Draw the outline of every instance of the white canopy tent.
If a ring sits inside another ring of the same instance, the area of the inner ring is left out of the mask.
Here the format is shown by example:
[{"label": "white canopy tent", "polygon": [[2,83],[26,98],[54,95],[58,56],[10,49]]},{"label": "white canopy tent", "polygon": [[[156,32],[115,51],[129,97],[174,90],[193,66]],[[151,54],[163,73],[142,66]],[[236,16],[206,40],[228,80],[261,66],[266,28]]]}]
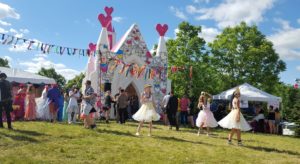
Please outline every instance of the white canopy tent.
[{"label": "white canopy tent", "polygon": [[24,83],[40,84],[44,83],[45,84],[56,84],[55,80],[51,78],[46,77],[32,73],[17,69],[8,68],[4,67],[0,67],[0,72],[2,72],[6,74],[7,76],[7,80],[11,82]]},{"label": "white canopy tent", "polygon": [[[243,84],[238,86],[240,90],[241,94],[241,100],[244,101],[251,101],[264,102],[273,103],[277,103],[279,104],[282,100],[281,98],[270,94],[258,89],[251,85],[247,83],[245,83]],[[215,100],[230,100],[233,93],[236,89],[238,87],[234,87],[221,93],[217,95],[214,95],[213,98]]]}]

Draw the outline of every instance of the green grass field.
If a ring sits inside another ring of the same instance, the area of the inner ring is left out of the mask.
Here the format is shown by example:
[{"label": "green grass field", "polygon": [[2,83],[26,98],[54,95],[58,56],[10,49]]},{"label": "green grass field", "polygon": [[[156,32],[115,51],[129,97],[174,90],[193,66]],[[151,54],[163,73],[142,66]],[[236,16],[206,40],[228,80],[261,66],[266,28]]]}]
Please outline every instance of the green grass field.
[{"label": "green grass field", "polygon": [[236,146],[236,139],[233,145],[227,145],[226,140],[228,131],[222,130],[214,130],[213,134],[210,138],[205,135],[197,136],[195,130],[183,128],[178,132],[174,130],[169,130],[167,126],[155,125],[152,137],[147,137],[148,129],[144,128],[140,137],[135,137],[136,123],[128,123],[125,125],[119,125],[115,123],[106,124],[98,123],[98,127],[94,130],[84,129],[81,124],[75,125],[60,124],[60,123],[53,124],[45,122],[15,122],[13,132],[6,129],[0,129],[0,163],[73,163],[166,163],[264,163],[300,163],[300,139],[288,137],[262,134],[243,133],[244,147]]}]

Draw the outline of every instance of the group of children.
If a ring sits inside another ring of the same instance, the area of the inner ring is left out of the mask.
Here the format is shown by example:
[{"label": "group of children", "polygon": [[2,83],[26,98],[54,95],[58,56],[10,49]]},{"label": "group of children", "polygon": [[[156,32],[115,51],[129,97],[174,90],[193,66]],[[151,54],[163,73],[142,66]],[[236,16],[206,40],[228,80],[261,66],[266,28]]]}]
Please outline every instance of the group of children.
[{"label": "group of children", "polygon": [[[216,120],[213,114],[210,110],[211,96],[205,92],[201,92],[199,99],[198,107],[200,111],[196,120],[196,126],[199,127],[198,134],[199,135],[202,133],[204,128],[206,128],[208,137],[210,134],[210,128],[214,128],[219,125],[224,128],[231,130],[228,136],[228,144],[232,144],[232,138],[235,134],[237,135],[238,145],[242,145],[241,135],[241,131],[247,131],[252,130],[250,126],[242,115],[240,107],[240,99],[241,93],[238,87],[234,92],[232,96],[231,105],[231,111],[228,115],[218,122]],[[151,85],[145,85],[144,90],[141,96],[141,100],[142,106],[134,116],[133,114],[133,119],[140,122],[139,123],[136,134],[138,136],[140,136],[140,131],[144,123],[145,122],[149,122],[149,132],[148,136],[151,136],[152,128],[152,121],[157,121],[160,119],[160,115],[156,111],[154,100],[151,91]]]}]

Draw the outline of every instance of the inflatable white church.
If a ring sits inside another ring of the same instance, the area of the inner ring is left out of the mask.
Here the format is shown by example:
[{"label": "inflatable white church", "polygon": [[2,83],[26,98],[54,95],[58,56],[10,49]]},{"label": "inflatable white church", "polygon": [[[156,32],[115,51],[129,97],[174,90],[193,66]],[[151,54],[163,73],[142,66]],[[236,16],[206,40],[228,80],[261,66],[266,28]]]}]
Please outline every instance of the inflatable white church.
[{"label": "inflatable white church", "polygon": [[[113,7],[105,7],[106,15],[102,14],[99,14],[98,18],[102,26],[99,38],[97,44],[90,43],[89,47],[90,49],[88,62],[83,83],[87,80],[92,80],[92,86],[101,99],[103,105],[104,95],[105,91],[111,90],[112,96],[119,92],[119,88],[126,90],[129,96],[140,96],[143,91],[145,84],[151,84],[156,102],[158,107],[157,111],[162,112],[159,105],[164,95],[171,91],[171,83],[167,78],[167,68],[168,66],[166,45],[164,35],[168,29],[167,25],[157,24],[156,29],[159,35],[158,46],[155,55],[151,54],[143,38],[139,26],[134,23],[117,43],[116,40],[116,33],[113,27],[111,15],[113,11]],[[112,111],[110,117],[114,117]]]}]

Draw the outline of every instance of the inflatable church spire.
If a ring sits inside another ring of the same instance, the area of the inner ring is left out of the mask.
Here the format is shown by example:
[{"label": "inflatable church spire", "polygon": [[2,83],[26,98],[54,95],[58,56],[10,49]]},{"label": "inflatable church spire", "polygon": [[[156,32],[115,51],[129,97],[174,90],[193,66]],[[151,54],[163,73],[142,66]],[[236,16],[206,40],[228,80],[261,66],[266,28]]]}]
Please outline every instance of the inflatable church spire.
[{"label": "inflatable church spire", "polygon": [[167,91],[167,83],[168,85],[167,76],[167,68],[168,64],[167,57],[167,52],[166,43],[164,37],[168,29],[168,25],[167,24],[161,25],[162,24],[157,24],[156,27],[156,29],[159,35],[158,47],[157,48],[155,58],[154,56],[153,67],[154,67],[156,71],[156,75],[153,80],[154,90],[155,95],[157,98],[158,102],[156,102],[158,107],[159,106],[160,102]]}]

